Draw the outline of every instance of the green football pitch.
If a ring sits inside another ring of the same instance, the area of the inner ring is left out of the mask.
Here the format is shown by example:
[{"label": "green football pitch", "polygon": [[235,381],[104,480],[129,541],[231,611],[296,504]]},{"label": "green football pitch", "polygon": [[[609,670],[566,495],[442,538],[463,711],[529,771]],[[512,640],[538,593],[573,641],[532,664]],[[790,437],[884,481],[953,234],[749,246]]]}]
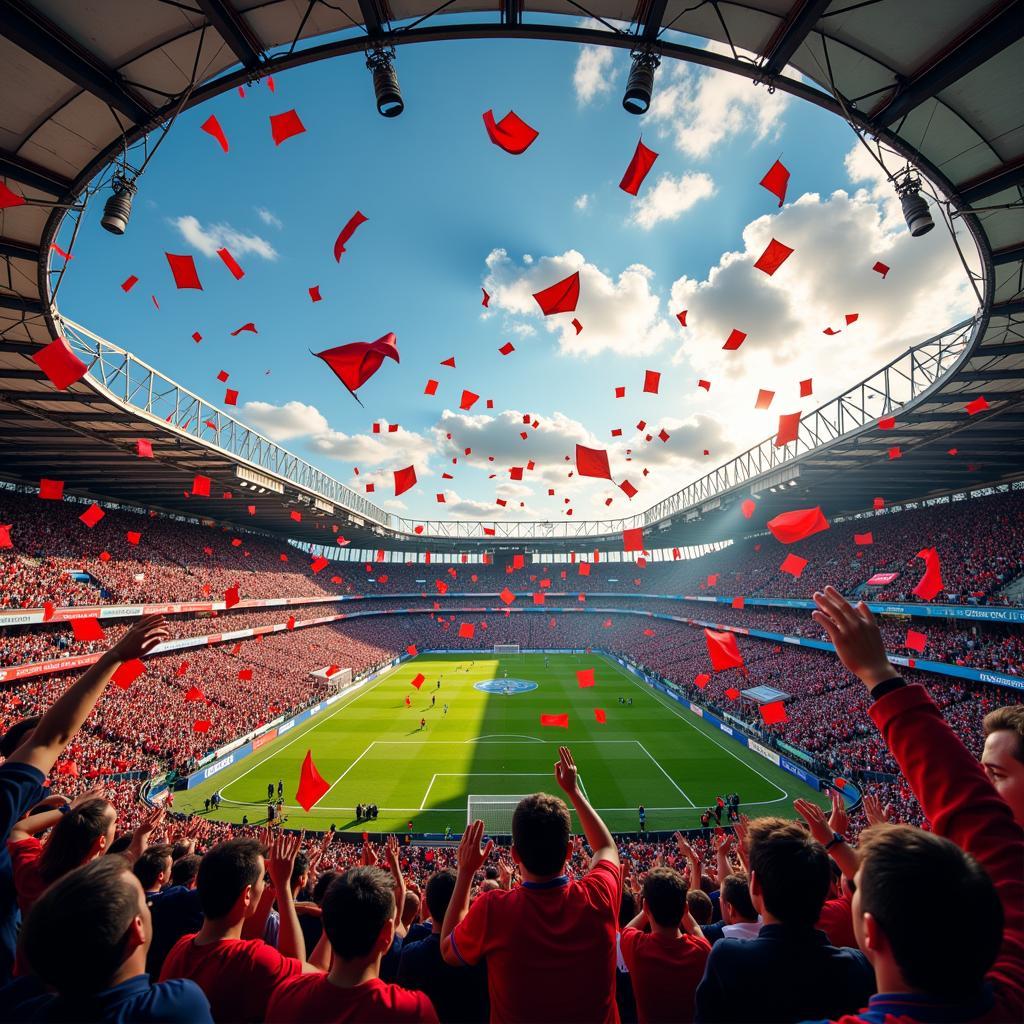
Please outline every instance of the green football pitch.
[{"label": "green football pitch", "polygon": [[[737,791],[746,813],[793,816],[792,800],[799,795],[825,803],[820,795],[600,655],[549,655],[537,654],[420,655],[340,699],[332,707],[195,788],[175,795],[175,811],[203,811],[203,800],[219,789],[223,804],[210,817],[254,823],[266,820],[267,786],[283,779],[286,823],[294,827],[364,830],[355,817],[356,803],[377,803],[380,812],[373,831],[406,831],[410,820],[416,832],[463,831],[469,795],[518,797],[536,791],[557,792],[552,772],[559,743],[571,746],[585,793],[613,830],[636,831],[638,805],[646,806],[648,830],[698,826],[700,813],[722,795]],[[300,767],[308,750],[330,788],[308,814],[295,801]],[[540,726],[540,715],[568,713],[569,728]],[[596,685],[580,688],[576,671],[593,667]],[[418,691],[409,682],[420,672],[427,678]],[[606,723],[597,723],[594,708],[606,711]],[[476,686],[496,680],[489,691]]]}]

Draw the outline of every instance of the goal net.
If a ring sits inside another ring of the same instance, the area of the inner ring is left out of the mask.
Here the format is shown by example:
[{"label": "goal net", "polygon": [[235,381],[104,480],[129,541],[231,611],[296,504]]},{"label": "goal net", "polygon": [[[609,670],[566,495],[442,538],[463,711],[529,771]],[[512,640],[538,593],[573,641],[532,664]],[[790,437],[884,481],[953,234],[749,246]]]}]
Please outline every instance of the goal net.
[{"label": "goal net", "polygon": [[494,644],[493,651],[496,655],[516,655],[520,654],[520,644]]},{"label": "goal net", "polygon": [[477,819],[483,820],[486,835],[510,835],[512,830],[512,818],[514,811],[522,796],[510,796],[474,795],[470,794],[467,799],[467,826]]}]

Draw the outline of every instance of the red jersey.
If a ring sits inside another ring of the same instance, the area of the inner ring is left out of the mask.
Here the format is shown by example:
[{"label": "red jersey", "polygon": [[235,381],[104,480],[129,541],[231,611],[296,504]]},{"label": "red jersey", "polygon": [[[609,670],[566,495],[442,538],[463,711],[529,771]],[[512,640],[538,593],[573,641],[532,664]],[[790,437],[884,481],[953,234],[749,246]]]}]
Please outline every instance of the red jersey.
[{"label": "red jersey", "polygon": [[616,931],[620,884],[620,869],[608,861],[601,861],[584,878],[575,881],[563,876],[544,883],[527,882],[511,890],[493,890],[478,897],[451,934],[452,950],[468,966],[486,958],[492,1021],[511,1022],[619,1022],[615,995]]},{"label": "red jersey", "polygon": [[18,905],[22,915],[26,915],[48,886],[40,877],[39,864],[43,847],[38,838],[30,837],[23,840],[8,843],[7,847],[12,862],[14,882]]},{"label": "red jersey", "polygon": [[648,933],[636,928],[627,928],[620,935],[621,954],[631,976],[639,1024],[686,1024],[694,1020],[694,997],[696,989],[702,978],[711,947],[707,940],[686,935],[670,936]]},{"label": "red jersey", "polygon": [[164,962],[159,981],[177,978],[189,978],[198,984],[209,1000],[211,1015],[216,1022],[229,1021],[255,1022],[263,1020],[272,993],[285,980],[302,972],[302,961],[284,956],[273,947],[260,940],[224,939],[201,946],[194,944],[195,933],[182,937],[172,948]]},{"label": "red jersey", "polygon": [[306,1024],[311,1021],[320,1024],[339,1024],[346,1021],[355,1024],[385,1024],[393,1022],[437,1024],[438,1018],[430,999],[424,993],[405,989],[397,985],[386,983],[377,978],[350,988],[339,987],[331,982],[326,974],[304,974],[286,981],[275,990],[266,1013],[267,1024]]},{"label": "red jersey", "polygon": [[853,927],[852,910],[852,902],[850,896],[842,895],[834,899],[826,900],[818,920],[816,927],[825,932],[832,946],[858,948],[857,942]]}]

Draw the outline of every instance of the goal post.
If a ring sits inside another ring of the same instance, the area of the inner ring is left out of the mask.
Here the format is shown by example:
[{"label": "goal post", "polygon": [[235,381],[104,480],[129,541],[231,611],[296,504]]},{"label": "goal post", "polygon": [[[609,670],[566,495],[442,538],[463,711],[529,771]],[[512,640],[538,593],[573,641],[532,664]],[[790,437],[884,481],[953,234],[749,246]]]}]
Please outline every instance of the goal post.
[{"label": "goal post", "polygon": [[482,795],[470,794],[467,798],[467,826],[477,819],[483,820],[485,833],[490,836],[501,835],[512,835],[512,818],[515,808],[523,797],[504,795]]},{"label": "goal post", "polygon": [[493,644],[493,653],[496,655],[520,655],[520,644]]}]

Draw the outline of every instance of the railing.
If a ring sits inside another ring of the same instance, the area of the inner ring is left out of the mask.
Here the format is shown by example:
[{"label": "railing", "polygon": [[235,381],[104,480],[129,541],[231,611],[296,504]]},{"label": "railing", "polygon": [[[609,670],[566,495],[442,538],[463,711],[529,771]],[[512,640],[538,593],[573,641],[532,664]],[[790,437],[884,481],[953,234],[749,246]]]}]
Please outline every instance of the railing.
[{"label": "railing", "polygon": [[116,402],[141,411],[212,447],[218,447],[257,468],[279,476],[393,532],[421,543],[424,539],[481,541],[486,543],[588,540],[617,534],[626,529],[652,525],[669,516],[696,507],[739,486],[767,477],[893,413],[909,402],[923,398],[967,355],[978,320],[970,318],[911,348],[867,378],[801,419],[796,440],[776,448],[773,435],[640,513],[608,520],[540,521],[421,520],[389,514],[343,484],[173,382],[137,358],[68,319],[60,317],[68,342],[90,366],[93,383]]},{"label": "railing", "polygon": [[73,350],[89,365],[91,383],[116,403],[144,413],[180,433],[186,434],[208,446],[221,449],[256,469],[281,477],[345,509],[384,527],[393,526],[391,515],[335,479],[171,380],[132,354],[105,340],[62,315],[59,319],[65,337]]}]

